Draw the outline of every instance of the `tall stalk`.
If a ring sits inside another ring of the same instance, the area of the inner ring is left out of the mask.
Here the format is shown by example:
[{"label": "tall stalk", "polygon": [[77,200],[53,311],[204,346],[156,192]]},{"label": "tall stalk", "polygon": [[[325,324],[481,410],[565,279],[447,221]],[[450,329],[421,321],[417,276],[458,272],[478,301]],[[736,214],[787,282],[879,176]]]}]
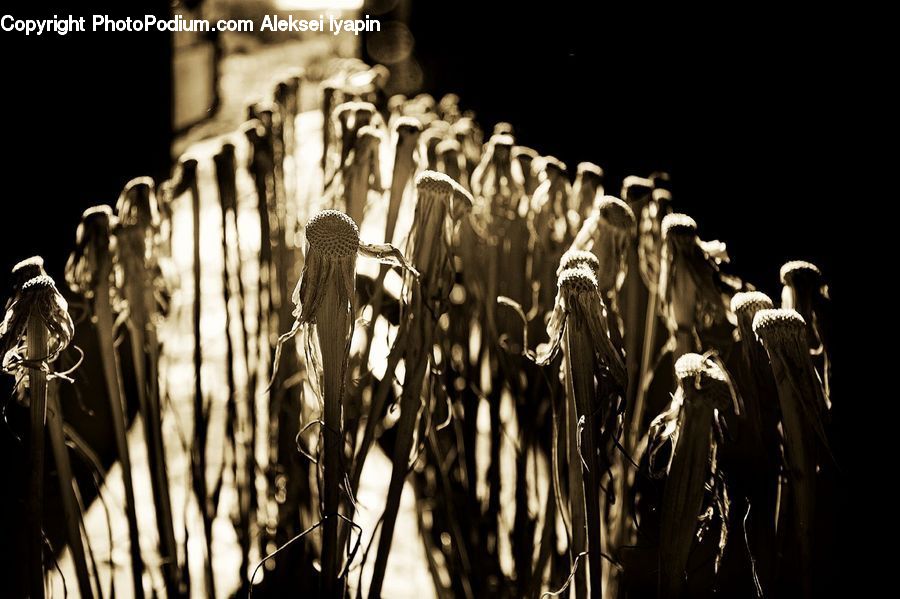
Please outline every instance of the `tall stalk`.
[{"label": "tall stalk", "polygon": [[359,248],[359,233],[356,224],[345,214],[327,209],[316,215],[307,223],[306,234],[308,245],[307,261],[295,292],[295,302],[298,307],[297,322],[301,324],[314,324],[322,358],[323,420],[323,487],[321,494],[323,504],[322,579],[321,589],[323,597],[338,598],[343,596],[345,584],[340,575],[342,552],[338,540],[338,513],[340,501],[340,488],[345,479],[343,460],[343,416],[344,378],[347,366],[352,330],[356,256]]},{"label": "tall stalk", "polygon": [[[249,556],[252,543],[251,528],[257,506],[255,480],[254,456],[255,446],[255,422],[253,405],[256,391],[256,376],[251,364],[245,310],[238,231],[235,149],[233,144],[225,143],[218,154],[214,156],[222,219],[223,291],[226,319],[225,331],[226,341],[226,382],[228,390],[227,434],[231,437],[234,462],[234,473],[238,496],[238,538],[241,550],[241,583],[243,588],[249,588]],[[229,271],[230,247],[237,248],[238,259],[234,276],[237,280],[238,292],[236,299],[242,334],[243,354],[247,367],[248,384],[243,394],[243,401],[239,403],[235,383],[233,342],[231,332],[231,275]],[[229,231],[229,222],[232,226],[233,240]]]},{"label": "tall stalk", "polygon": [[[27,381],[30,406],[29,467],[29,493],[27,502],[29,590],[31,597],[44,598],[43,544],[44,538],[42,527],[44,491],[45,427],[48,399],[47,388],[49,365],[71,342],[74,326],[65,300],[58,292],[52,279],[41,273],[19,285],[9,303],[0,330],[0,352],[4,371],[15,376],[17,386]],[[34,274],[42,271],[42,260],[38,259],[19,266],[23,272],[14,275],[14,279],[26,273]]]},{"label": "tall stalk", "polygon": [[450,258],[448,249],[452,224],[454,189],[455,183],[443,174],[425,170],[416,180],[417,200],[413,227],[410,236],[408,253],[416,270],[420,273],[419,284],[411,286],[409,321],[409,339],[404,357],[406,371],[394,452],[392,469],[372,579],[369,588],[369,598],[380,598],[404,482],[409,471],[409,461],[414,439],[426,376],[431,357],[437,318],[447,310],[446,301],[452,284]]},{"label": "tall stalk", "polygon": [[[98,337],[98,343],[118,455],[122,468],[122,475],[125,492],[125,508],[131,542],[132,573],[136,596],[143,596],[142,572],[143,568],[139,539],[139,529],[136,515],[130,455],[127,438],[126,398],[118,353],[115,346],[115,332],[111,293],[113,271],[112,234],[119,223],[108,206],[98,206],[85,211],[76,238],[76,249],[69,260],[66,270],[67,283],[74,292],[82,295],[90,301],[92,318]],[[143,258],[143,237],[138,236],[136,254]],[[129,241],[117,237],[115,243],[121,256],[123,247]],[[142,348],[135,358],[143,359],[145,355]],[[141,267],[140,276],[145,274]]]},{"label": "tall stalk", "polygon": [[[671,442],[668,463],[663,468],[667,478],[662,498],[659,549],[659,592],[661,597],[681,597],[686,589],[688,560],[694,546],[706,502],[711,512],[704,517],[712,522],[712,514],[718,514],[723,530],[728,516],[727,512],[728,500],[721,488],[721,481],[717,463],[716,419],[728,409],[732,400],[732,392],[726,375],[721,368],[709,359],[694,353],[687,353],[677,360],[675,366],[678,388],[672,402],[672,409],[655,420],[650,433],[651,458],[659,453],[657,448]],[[713,491],[713,498],[709,501],[706,497],[709,490]],[[724,548],[724,542],[720,539],[720,548]]]},{"label": "tall stalk", "polygon": [[179,572],[162,428],[162,417],[158,377],[159,349],[154,319],[159,315],[154,287],[159,268],[157,238],[160,226],[160,217],[152,180],[140,177],[127,183],[117,203],[117,222],[115,230],[117,245],[116,259],[121,270],[122,294],[128,304],[128,316],[129,336],[136,380],[140,412],[143,423],[159,537],[159,549],[166,590],[173,595],[179,593]]},{"label": "tall stalk", "polygon": [[63,416],[57,390],[51,381],[48,394],[46,417],[52,452],[54,456],[63,507],[63,516],[68,545],[72,558],[81,598],[91,599],[94,595],[87,563],[86,555],[81,533],[82,513],[73,486],[76,482],[72,471],[63,428]]},{"label": "tall stalk", "polygon": [[788,524],[793,544],[789,551],[797,556],[799,591],[806,597],[812,596],[814,542],[813,522],[815,514],[818,471],[829,451],[824,422],[827,411],[823,387],[812,365],[808,350],[807,324],[795,310],[764,309],[757,312],[753,321],[753,330],[761,341],[769,356],[777,387],[781,412],[788,483],[792,499],[791,514]]}]

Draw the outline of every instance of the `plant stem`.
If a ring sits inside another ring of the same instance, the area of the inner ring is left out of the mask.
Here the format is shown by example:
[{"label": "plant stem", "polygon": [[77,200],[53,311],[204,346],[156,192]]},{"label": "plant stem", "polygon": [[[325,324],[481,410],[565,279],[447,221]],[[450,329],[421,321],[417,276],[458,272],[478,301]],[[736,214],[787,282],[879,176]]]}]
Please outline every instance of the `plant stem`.
[{"label": "plant stem", "polygon": [[132,571],[136,597],[143,597],[142,571],[143,567],[139,541],[139,530],[136,518],[132,471],[126,433],[125,394],[119,366],[119,359],[115,347],[112,312],[110,305],[109,272],[109,262],[101,266],[97,278],[99,282],[94,291],[94,316],[99,342],[99,347],[110,404],[113,429],[122,470],[123,483],[125,490],[125,507],[131,542]]},{"label": "plant stem", "polygon": [[373,576],[369,589],[369,599],[380,598],[398,510],[405,479],[409,469],[409,461],[421,399],[421,394],[431,351],[433,324],[427,313],[419,287],[413,287],[413,321],[411,325],[411,335],[405,358],[407,367],[403,393],[401,400],[401,414],[397,426],[397,435],[393,458],[392,473],[387,496],[381,533],[379,540]]},{"label": "plant stem", "polygon": [[325,284],[327,288],[316,318],[316,326],[323,364],[324,418],[324,471],[323,492],[324,514],[322,556],[322,583],[323,597],[339,599],[343,594],[343,587],[338,578],[341,562],[338,540],[338,515],[341,483],[344,479],[344,469],[342,463],[342,406],[344,387],[344,377],[349,349],[350,312],[347,303],[340,300],[339,276],[331,276]]},{"label": "plant stem", "polygon": [[580,453],[577,464],[569,463],[570,470],[581,467],[584,495],[590,590],[590,598],[602,598],[601,518],[599,490],[601,463],[594,437],[596,430],[594,422],[593,405],[596,395],[594,376],[595,369],[594,348],[589,332],[575,315],[570,315],[566,327],[566,367],[567,385],[572,397],[568,407],[574,407],[578,422],[582,423],[581,430],[575,429],[574,434],[581,436]]},{"label": "plant stem", "polygon": [[[47,380],[46,373],[38,367],[29,367],[28,372],[30,391],[30,441],[29,464],[30,478],[28,507],[29,505],[30,549],[30,591],[32,599],[43,599],[44,593],[42,512],[43,508],[44,491],[43,487],[45,442],[44,427],[47,399]],[[26,333],[27,359],[35,361],[46,360],[48,352],[48,330],[34,308],[28,319]]]},{"label": "plant stem", "polygon": [[47,425],[58,478],[63,509],[63,517],[70,551],[72,556],[78,582],[79,591],[83,599],[88,599],[94,596],[89,574],[85,550],[80,529],[82,517],[73,487],[75,481],[72,471],[63,430],[63,418],[57,390],[51,387],[47,395]]}]

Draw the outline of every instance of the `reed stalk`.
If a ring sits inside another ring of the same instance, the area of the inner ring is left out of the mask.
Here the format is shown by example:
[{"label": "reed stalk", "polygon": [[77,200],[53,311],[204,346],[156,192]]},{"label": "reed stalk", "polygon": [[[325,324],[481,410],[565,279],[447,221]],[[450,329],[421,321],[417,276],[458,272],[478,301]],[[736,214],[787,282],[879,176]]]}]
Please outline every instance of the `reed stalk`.
[{"label": "reed stalk", "polygon": [[[113,272],[113,248],[121,256],[125,240],[113,238],[113,232],[119,223],[108,206],[97,206],[84,212],[76,237],[76,249],[67,263],[66,274],[67,283],[74,292],[83,296],[90,302],[92,318],[98,337],[98,342],[118,456],[122,467],[122,475],[125,492],[125,509],[131,543],[132,573],[136,596],[143,596],[142,574],[143,568],[139,539],[139,529],[136,515],[130,455],[127,440],[126,398],[118,353],[115,347],[115,331],[111,295],[111,288]],[[139,237],[137,255],[143,257],[143,237]],[[145,355],[142,349],[138,355],[142,360]],[[142,267],[139,271],[141,278],[145,274]]]},{"label": "reed stalk", "polygon": [[81,535],[82,513],[73,485],[77,484],[72,471],[63,428],[63,416],[58,393],[51,380],[47,396],[46,423],[49,434],[51,447],[56,467],[63,509],[63,517],[68,546],[72,557],[80,594],[83,599],[91,599],[94,595],[89,572],[85,548]]},{"label": "reed stalk", "polygon": [[449,246],[453,215],[459,211],[453,211],[454,185],[452,180],[440,173],[425,171],[416,180],[417,200],[413,227],[410,236],[408,253],[415,268],[419,273],[419,284],[411,287],[409,338],[404,357],[406,372],[400,410],[391,476],[374,567],[374,573],[369,588],[369,597],[380,598],[404,482],[409,470],[409,461],[421,405],[426,373],[430,362],[437,318],[447,309],[446,303],[452,285]]},{"label": "reed stalk", "polygon": [[[603,529],[600,492],[601,478],[611,465],[607,447],[614,434],[626,377],[620,354],[610,341],[605,308],[593,273],[584,267],[564,270],[559,277],[559,292],[561,305],[565,311],[565,370],[567,394],[567,410],[572,411],[575,417],[569,417],[568,424],[575,426],[566,431],[575,447],[575,456],[570,452],[570,460],[577,458],[577,462],[569,464],[570,471],[580,468],[583,494],[588,561],[588,579],[591,597],[603,597],[603,584],[602,533]],[[576,493],[570,500],[573,517],[573,535],[576,526],[577,498]]]},{"label": "reed stalk", "polygon": [[29,530],[28,545],[28,575],[30,596],[37,598],[44,598],[43,546],[44,538],[42,527],[44,491],[45,430],[48,401],[48,377],[51,373],[50,365],[70,343],[74,332],[74,325],[68,313],[68,306],[51,278],[41,273],[43,261],[37,257],[16,265],[13,271],[14,281],[28,275],[36,275],[16,286],[15,294],[8,304],[0,330],[0,353],[4,372],[15,376],[17,387],[27,381],[30,423],[29,430],[29,477],[26,521]]},{"label": "reed stalk", "polygon": [[[222,218],[223,294],[226,319],[225,329],[226,345],[226,382],[228,390],[228,411],[226,431],[231,440],[234,459],[234,474],[238,497],[238,538],[241,551],[241,584],[244,589],[249,588],[250,549],[252,544],[251,529],[257,504],[255,482],[255,428],[254,401],[256,390],[256,375],[251,365],[245,310],[238,232],[235,146],[227,142],[214,157]],[[238,402],[235,381],[231,310],[231,276],[229,272],[230,253],[229,247],[237,248],[238,260],[234,276],[237,280],[238,293],[236,298],[242,333],[243,353],[247,366],[248,383],[244,393],[242,402]],[[234,240],[229,234],[229,221],[234,233]]]},{"label": "reed stalk", "polygon": [[352,327],[356,258],[359,247],[359,232],[355,223],[348,215],[327,209],[313,217],[307,224],[306,233],[308,244],[307,262],[295,293],[295,302],[298,307],[297,323],[314,323],[322,358],[324,418],[323,433],[323,488],[321,495],[323,502],[322,583],[322,596],[337,598],[343,596],[344,588],[339,576],[341,564],[340,547],[338,543],[338,512],[340,500],[340,487],[344,480],[342,418],[345,373],[347,368]]},{"label": "reed stalk", "polygon": [[367,207],[369,190],[374,190],[378,192],[382,191],[380,164],[380,148],[384,137],[379,130],[372,126],[358,128],[354,145],[343,166],[342,178],[344,202],[348,216],[355,222],[362,222]]},{"label": "reed stalk", "polygon": [[771,587],[775,562],[772,548],[776,546],[776,531],[781,440],[778,430],[779,421],[777,391],[767,353],[753,331],[753,320],[758,311],[774,308],[772,300],[763,293],[754,291],[735,294],[731,302],[731,309],[736,314],[741,341],[741,356],[740,369],[737,373],[744,407],[744,418],[737,426],[740,478],[732,482],[739,500],[738,513],[749,513],[744,524],[751,569],[758,597],[763,596]]}]

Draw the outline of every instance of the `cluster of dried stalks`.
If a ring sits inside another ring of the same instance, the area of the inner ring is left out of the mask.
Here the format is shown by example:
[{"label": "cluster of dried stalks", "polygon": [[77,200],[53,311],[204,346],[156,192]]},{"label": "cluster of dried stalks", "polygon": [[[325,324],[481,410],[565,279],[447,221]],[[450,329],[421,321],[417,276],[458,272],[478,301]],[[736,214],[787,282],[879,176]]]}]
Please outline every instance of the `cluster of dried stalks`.
[{"label": "cluster of dried stalks", "polygon": [[[169,596],[185,595],[188,546],[176,547],[163,441],[157,324],[166,317],[172,205],[190,201],[193,213],[194,420],[190,448],[192,491],[205,527],[205,593],[214,597],[212,524],[226,479],[239,496],[233,519],[241,550],[242,593],[390,596],[385,577],[393,539],[404,485],[414,490],[421,544],[439,597],[647,596],[813,594],[818,494],[826,493],[833,465],[828,445],[830,306],[822,275],[812,263],[788,262],[782,270],[783,307],[728,273],[724,243],[701,241],[696,220],[674,212],[667,174],[625,178],[619,198],[606,193],[602,168],[581,162],[570,185],[566,164],[516,144],[513,125],[498,122],[489,138],[455,95],[384,98],[387,70],[348,60],[338,64],[322,90],[322,200],[301,204],[294,173],[303,142],[294,133],[300,75],[278,85],[272,104],[254,104],[241,133],[246,152],[226,141],[212,164],[221,205],[226,361],[228,457],[215,477],[208,476],[209,407],[202,384],[200,218],[197,160],[183,159],[170,182],[132,181],[113,211],[103,206],[86,211],[66,273],[67,283],[87,304],[102,363],[125,490],[136,596],[144,592],[123,408],[125,394],[116,339],[127,333],[151,471],[164,589]],[[33,597],[43,594],[41,507],[44,422],[50,432],[70,525],[69,538],[83,596],[104,595],[79,531],[80,510],[66,473],[67,451],[51,384],[52,362],[70,342],[73,326],[62,298],[35,258],[16,268],[17,285],[0,332],[4,369],[20,381],[19,401],[31,409]],[[393,465],[378,531],[363,548],[357,498],[368,457],[377,445]],[[240,260],[238,176],[251,174],[260,235],[256,280],[249,285]]]}]

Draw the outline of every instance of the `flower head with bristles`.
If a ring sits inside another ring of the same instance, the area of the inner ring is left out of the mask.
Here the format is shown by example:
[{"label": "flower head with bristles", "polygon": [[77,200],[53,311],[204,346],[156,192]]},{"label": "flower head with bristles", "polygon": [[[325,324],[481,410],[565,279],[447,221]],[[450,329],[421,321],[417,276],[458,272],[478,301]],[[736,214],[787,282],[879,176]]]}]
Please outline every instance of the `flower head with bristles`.
[{"label": "flower head with bristles", "polygon": [[757,312],[753,321],[753,331],[761,342],[769,356],[776,382],[781,386],[784,381],[791,390],[789,394],[794,396],[800,403],[808,423],[814,430],[825,448],[829,447],[823,420],[825,414],[830,407],[830,401],[820,379],[813,366],[807,344],[807,323],[797,311],[790,309],[764,309]]},{"label": "flower head with bristles", "polygon": [[13,293],[17,292],[25,282],[35,277],[46,274],[44,267],[44,259],[40,256],[33,256],[19,262],[13,266],[11,271],[12,277],[12,287]]},{"label": "flower head with bristles", "polygon": [[355,222],[346,214],[333,210],[325,210],[313,216],[307,224],[306,231],[308,250],[303,271],[292,297],[295,306],[294,315],[300,323],[314,322],[317,311],[332,277],[336,277],[340,301],[345,302],[352,302],[354,290],[356,259],[359,248],[359,231]]},{"label": "flower head with bristles", "polygon": [[747,314],[752,318],[759,310],[768,309],[772,309],[774,305],[771,299],[766,294],[756,291],[751,291],[747,292],[739,292],[734,295],[731,300],[731,309],[736,315],[741,316]]},{"label": "flower head with bristles", "polygon": [[806,322],[799,313],[791,309],[764,309],[757,312],[753,320],[753,331],[767,348],[782,344],[801,343],[805,346]]},{"label": "flower head with bristles", "polygon": [[560,342],[563,328],[575,326],[589,335],[598,361],[608,370],[615,385],[621,390],[625,389],[627,382],[627,375],[622,357],[611,341],[607,309],[600,294],[596,277],[587,267],[581,266],[564,270],[558,276],[558,296],[548,329],[552,344]]},{"label": "flower head with bristles", "polygon": [[[100,205],[88,209],[83,213],[81,222],[76,230],[76,246],[66,265],[65,274],[66,281],[72,291],[87,298],[93,298],[97,285],[109,283],[111,248],[111,234],[116,221],[111,208],[105,205]],[[104,276],[108,277],[106,281],[100,280]]]},{"label": "flower head with bristles", "polygon": [[48,354],[40,360],[44,364],[54,361],[71,342],[74,332],[74,324],[68,312],[68,305],[50,277],[42,274],[32,278],[23,283],[9,303],[3,320],[0,324],[0,357],[2,357],[3,370],[18,377],[22,374],[22,369],[28,365],[25,359],[26,351],[26,331],[29,318],[34,315],[38,317],[47,329],[49,342]]},{"label": "flower head with bristles", "polygon": [[661,227],[663,239],[676,238],[693,238],[697,233],[697,223],[693,218],[687,215],[679,213],[667,214],[663,219]]},{"label": "flower head with bristles", "polygon": [[677,380],[680,387],[684,389],[688,398],[695,395],[710,403],[714,408],[722,411],[738,404],[732,403],[735,399],[735,392],[727,375],[719,363],[707,356],[694,353],[686,353],[677,360],[674,367]]},{"label": "flower head with bristles", "polygon": [[596,255],[589,251],[576,249],[569,249],[561,258],[557,272],[557,276],[561,275],[564,270],[582,267],[587,268],[596,278],[600,269],[600,263]]}]

